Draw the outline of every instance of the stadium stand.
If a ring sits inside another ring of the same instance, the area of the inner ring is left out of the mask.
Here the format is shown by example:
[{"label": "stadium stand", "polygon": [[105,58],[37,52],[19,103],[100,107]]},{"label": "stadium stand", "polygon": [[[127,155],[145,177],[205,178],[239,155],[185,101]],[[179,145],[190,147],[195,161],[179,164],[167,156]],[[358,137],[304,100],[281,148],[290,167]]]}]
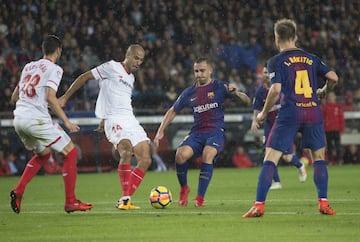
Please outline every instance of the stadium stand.
[{"label": "stadium stand", "polygon": [[[45,34],[56,34],[62,38],[64,49],[60,64],[64,69],[64,76],[58,95],[62,94],[75,78],[80,73],[110,59],[121,60],[129,43],[137,42],[144,46],[146,53],[145,61],[141,69],[136,73],[137,79],[133,99],[136,115],[162,114],[173,102],[182,89],[192,83],[192,63],[198,55],[209,55],[217,64],[215,76],[223,80],[233,80],[251,96],[256,88],[261,82],[260,71],[264,62],[276,52],[273,43],[272,27],[276,19],[285,17],[294,18],[298,24],[299,32],[299,46],[319,56],[340,74],[340,85],[335,88],[339,103],[343,103],[347,111],[346,116],[349,127],[346,131],[344,144],[352,143],[354,133],[358,140],[359,125],[357,112],[360,108],[360,38],[358,17],[360,13],[360,3],[355,0],[344,1],[330,0],[307,0],[301,1],[289,0],[285,6],[281,0],[234,1],[230,0],[193,0],[165,1],[161,0],[129,1],[114,1],[110,0],[96,1],[67,0],[55,1],[23,0],[17,1],[5,0],[0,3],[0,107],[1,119],[11,119],[13,107],[9,102],[12,91],[17,83],[22,66],[30,60],[42,58],[38,48]],[[68,105],[65,110],[77,117],[92,116],[98,87],[96,83],[89,82]],[[252,112],[248,109],[240,109],[235,106],[228,106],[228,112]],[[10,149],[6,140],[1,149]],[[12,132],[2,131],[2,135],[7,137]]]}]

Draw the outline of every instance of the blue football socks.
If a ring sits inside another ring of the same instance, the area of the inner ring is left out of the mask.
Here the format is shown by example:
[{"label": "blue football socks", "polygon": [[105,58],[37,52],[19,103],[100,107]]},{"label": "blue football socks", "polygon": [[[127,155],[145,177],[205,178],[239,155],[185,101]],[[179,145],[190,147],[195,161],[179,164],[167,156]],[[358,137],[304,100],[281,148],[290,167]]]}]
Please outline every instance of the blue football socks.
[{"label": "blue football socks", "polygon": [[278,173],[278,169],[276,166],[275,169],[273,177],[274,182],[280,182],[280,178]]},{"label": "blue football socks", "polygon": [[187,176],[188,166],[188,162],[186,162],[183,164],[179,164],[176,162],[175,161],[175,166],[178,179],[180,186],[184,186],[187,185]]},{"label": "blue football socks", "polygon": [[300,161],[298,157],[294,154],[292,157],[292,161],[291,159],[290,163],[298,168],[299,168],[303,165]]},{"label": "blue football socks", "polygon": [[264,161],[263,165],[260,172],[258,179],[257,189],[256,198],[256,202],[264,202],[266,198],[268,192],[271,185],[275,170],[276,170],[276,164],[270,161]]},{"label": "blue football socks", "polygon": [[213,164],[202,163],[201,166],[200,170],[199,179],[198,190],[197,195],[204,197],[208,186],[210,182],[213,172]]},{"label": "blue football socks", "polygon": [[319,198],[327,198],[328,182],[328,175],[327,168],[326,164],[324,160],[318,160],[313,163],[314,170],[314,174],[313,179],[317,189],[318,197]]}]

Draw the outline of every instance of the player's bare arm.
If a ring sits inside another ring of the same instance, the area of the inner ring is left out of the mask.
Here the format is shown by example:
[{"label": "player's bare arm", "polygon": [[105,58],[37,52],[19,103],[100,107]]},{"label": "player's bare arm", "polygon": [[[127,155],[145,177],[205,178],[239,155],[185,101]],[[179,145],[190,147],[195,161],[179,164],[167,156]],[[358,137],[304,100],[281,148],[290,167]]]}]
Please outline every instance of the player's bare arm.
[{"label": "player's bare arm", "polygon": [[80,127],[77,125],[70,122],[65,113],[61,107],[59,101],[56,96],[56,91],[53,89],[49,87],[47,87],[47,97],[46,95],[47,101],[48,103],[53,112],[64,122],[65,127],[69,129],[70,132],[76,132],[80,130]]},{"label": "player's bare arm", "polygon": [[11,100],[10,100],[12,104],[15,104],[19,98],[19,88],[17,85],[13,92],[11,98]]},{"label": "player's bare arm", "polygon": [[327,80],[325,84],[322,88],[317,89],[317,94],[318,98],[322,98],[326,96],[327,92],[331,91],[337,84],[339,79],[337,75],[334,71],[330,71],[324,76],[328,79]]},{"label": "player's bare arm", "polygon": [[166,113],[158,129],[154,139],[154,143],[157,148],[159,145],[159,141],[163,138],[165,129],[166,129],[169,124],[173,121],[176,116],[176,113],[173,107],[171,107]]},{"label": "player's bare arm", "polygon": [[232,84],[228,84],[230,85],[225,85],[226,89],[227,87],[228,92],[233,94],[235,95],[243,102],[248,106],[251,104],[251,100],[246,94],[242,92],[237,90],[236,86]]},{"label": "player's bare arm", "polygon": [[260,110],[254,110],[253,113],[253,120],[251,126],[251,130],[253,133],[257,133],[260,126],[260,124],[258,123],[256,119],[258,114],[260,113]]},{"label": "player's bare arm", "polygon": [[94,79],[94,77],[91,71],[87,71],[76,78],[64,95],[59,98],[60,106],[63,107],[71,96],[88,81]]},{"label": "player's bare arm", "polygon": [[262,123],[265,119],[267,115],[270,110],[275,104],[278,101],[281,90],[281,84],[279,83],[275,83],[273,84],[272,84],[269,90],[264,106],[262,110],[257,116],[256,121],[260,123]]}]

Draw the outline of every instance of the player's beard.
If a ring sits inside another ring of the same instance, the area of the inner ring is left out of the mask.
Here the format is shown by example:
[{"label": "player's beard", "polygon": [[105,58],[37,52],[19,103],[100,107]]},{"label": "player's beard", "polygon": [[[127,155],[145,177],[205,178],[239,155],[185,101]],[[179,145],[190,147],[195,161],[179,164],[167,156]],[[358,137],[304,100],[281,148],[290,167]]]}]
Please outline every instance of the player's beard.
[{"label": "player's beard", "polygon": [[203,85],[207,83],[208,82],[207,78],[203,77],[205,78],[201,77],[197,77],[199,78],[196,78],[196,80],[199,85]]}]

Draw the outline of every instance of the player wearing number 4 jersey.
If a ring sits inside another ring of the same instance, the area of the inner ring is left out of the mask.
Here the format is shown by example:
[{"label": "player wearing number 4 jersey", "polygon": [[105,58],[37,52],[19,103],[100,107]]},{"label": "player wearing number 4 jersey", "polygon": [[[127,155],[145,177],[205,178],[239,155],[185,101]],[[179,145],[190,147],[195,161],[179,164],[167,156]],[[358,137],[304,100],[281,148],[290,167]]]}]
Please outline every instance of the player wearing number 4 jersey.
[{"label": "player wearing number 4 jersey", "polygon": [[53,122],[48,111],[48,105],[56,115],[63,121],[66,128],[71,132],[75,132],[79,130],[78,126],[70,122],[66,115],[59,104],[56,94],[58,88],[62,77],[63,71],[61,67],[55,64],[60,57],[62,49],[60,40],[55,35],[49,35],[44,40],[42,46],[44,58],[28,63],[24,68],[21,74],[21,78],[11,97],[11,101],[17,104],[14,113],[14,124],[15,130],[28,150],[32,150],[35,154],[28,163],[16,187],[10,192],[11,202],[11,207],[15,213],[20,213],[22,199],[26,186],[44,164],[49,158],[51,149],[61,153],[64,157],[62,174],[65,188],[65,211],[69,213],[75,211],[83,211],[91,209],[92,205],[87,203],[83,203],[76,198],[75,193],[75,188],[77,172],[76,166],[77,156],[77,151],[70,138],[61,127]]},{"label": "player wearing number 4 jersey", "polygon": [[[257,133],[260,124],[256,120],[257,114],[261,111],[263,107],[269,90],[270,84],[267,67],[265,65],[262,72],[263,76],[263,85],[258,88],[253,99],[254,118],[251,126],[251,130],[255,133]],[[293,149],[293,144],[289,142],[289,147],[283,154],[282,159],[298,168],[299,178],[299,182],[305,182],[307,177],[305,165],[301,162],[294,152]],[[279,99],[274,106],[270,110],[264,123],[264,128],[263,145],[264,149],[271,129],[273,125],[278,114],[280,108],[280,104]],[[277,166],[274,172],[274,182],[269,189],[281,189],[282,187],[279,176]]]},{"label": "player wearing number 4 jersey", "polygon": [[[135,44],[128,47],[125,58],[122,62],[118,62],[111,60],[84,73],[78,77],[64,95],[60,99],[61,105],[65,105],[65,103],[73,94],[77,90],[89,80],[95,79],[99,81],[101,88],[97,100],[95,113],[97,117],[101,119],[98,131],[104,131],[108,140],[113,144],[119,155],[118,173],[122,190],[122,194],[115,206],[121,210],[139,209],[131,201],[131,196],[136,190],[140,184],[151,162],[150,147],[149,138],[135,117],[131,103],[131,97],[135,79],[132,73],[137,70],[144,60],[145,50],[139,45]],[[133,154],[139,163],[132,171],[130,163]]]},{"label": "player wearing number 4 jersey", "polygon": [[[265,199],[271,185],[272,178],[277,164],[280,158],[290,143],[292,143],[297,132],[302,133],[302,147],[311,149],[314,162],[314,174],[313,178],[316,186],[318,198],[319,210],[320,214],[335,215],[336,213],[329,205],[327,200],[328,180],[328,175],[325,159],[325,137],[319,101],[317,96],[322,96],[336,85],[338,78],[335,72],[330,70],[319,58],[296,47],[297,36],[296,33],[296,25],[294,21],[289,19],[283,19],[276,22],[274,29],[275,35],[275,43],[281,52],[270,59],[268,63],[268,68],[271,85],[265,104],[261,112],[257,115],[256,122],[263,122],[271,108],[276,103],[281,92],[281,107],[277,118],[268,138],[263,165],[258,180],[256,200],[253,206],[243,217],[260,217],[264,215]],[[327,82],[322,89],[317,89],[317,75],[327,78]]]}]

